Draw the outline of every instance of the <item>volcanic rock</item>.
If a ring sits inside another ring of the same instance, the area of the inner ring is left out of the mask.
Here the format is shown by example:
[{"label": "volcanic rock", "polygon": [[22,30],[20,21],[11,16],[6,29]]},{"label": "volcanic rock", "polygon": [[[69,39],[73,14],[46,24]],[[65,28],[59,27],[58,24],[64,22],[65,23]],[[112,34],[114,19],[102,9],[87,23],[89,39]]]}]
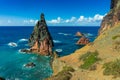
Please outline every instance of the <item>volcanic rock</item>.
[{"label": "volcanic rock", "polygon": [[42,13],[40,18],[42,19],[40,20],[39,20],[35,26],[33,31],[31,35],[29,40],[29,44],[31,48],[30,49],[31,52],[38,53],[42,55],[51,55],[52,53],[52,48],[54,45],[53,46],[53,41],[51,36],[48,30],[46,22],[44,16],[44,14]]},{"label": "volcanic rock", "polygon": [[116,25],[120,22],[120,0],[111,0],[111,5],[110,9],[111,9],[109,13],[104,17],[102,21],[100,30],[99,31],[99,35],[103,33],[105,31]]},{"label": "volcanic rock", "polygon": [[84,35],[82,33],[78,31],[75,35],[75,36],[79,36],[77,37],[82,36]]},{"label": "volcanic rock", "polygon": [[84,36],[82,37],[78,40],[76,44],[81,45],[85,45],[89,43],[90,42],[89,39]]},{"label": "volcanic rock", "polygon": [[30,68],[37,66],[32,62],[29,63],[25,64],[25,67]]},{"label": "volcanic rock", "polygon": [[0,76],[0,80],[5,80],[5,78],[1,77]]}]

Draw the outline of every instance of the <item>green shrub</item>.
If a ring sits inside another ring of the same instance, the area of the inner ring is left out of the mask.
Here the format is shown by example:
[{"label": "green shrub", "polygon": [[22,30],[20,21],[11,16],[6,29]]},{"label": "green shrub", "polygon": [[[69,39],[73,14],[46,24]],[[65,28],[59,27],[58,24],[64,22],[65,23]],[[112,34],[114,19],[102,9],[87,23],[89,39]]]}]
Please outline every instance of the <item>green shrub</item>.
[{"label": "green shrub", "polygon": [[120,77],[120,59],[118,60],[117,60],[113,62],[109,62],[104,64],[103,68],[105,68],[103,72],[104,75],[112,75],[116,77]]},{"label": "green shrub", "polygon": [[83,60],[84,63],[80,66],[80,68],[85,69],[90,69],[88,68],[92,67],[93,64],[100,60],[101,59],[96,56],[98,56],[98,52],[96,51],[94,52],[88,52],[85,54],[81,56],[80,55],[80,60]]},{"label": "green shrub", "polygon": [[51,80],[70,80],[70,79],[72,76],[71,72],[72,72],[76,71],[71,67],[66,66],[62,68],[64,69],[56,75],[52,77],[51,76]]},{"label": "green shrub", "polygon": [[113,40],[118,39],[116,38],[120,37],[120,35],[116,35],[112,37]]}]

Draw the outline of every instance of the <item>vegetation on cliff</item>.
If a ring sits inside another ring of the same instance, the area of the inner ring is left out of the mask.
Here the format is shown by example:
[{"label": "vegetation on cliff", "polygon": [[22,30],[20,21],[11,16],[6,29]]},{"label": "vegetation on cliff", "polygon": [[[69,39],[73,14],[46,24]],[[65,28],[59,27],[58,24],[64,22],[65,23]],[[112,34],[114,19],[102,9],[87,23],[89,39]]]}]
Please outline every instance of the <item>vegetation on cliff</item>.
[{"label": "vegetation on cliff", "polygon": [[67,66],[64,66],[62,71],[60,71],[57,75],[53,76],[47,80],[70,80],[70,79],[72,76],[71,72],[72,72],[76,71],[71,67]]},{"label": "vegetation on cliff", "polygon": [[94,64],[101,59],[98,58],[98,54],[100,54],[96,51],[94,52],[87,52],[87,53],[82,55],[81,57],[80,55],[80,60],[84,61],[83,62],[83,64],[79,67],[83,69],[88,69],[92,68],[93,64]]},{"label": "vegetation on cliff", "polygon": [[103,74],[106,75],[114,75],[114,77],[120,77],[120,59],[116,59],[118,60],[110,62],[104,64],[103,68],[104,68]]}]

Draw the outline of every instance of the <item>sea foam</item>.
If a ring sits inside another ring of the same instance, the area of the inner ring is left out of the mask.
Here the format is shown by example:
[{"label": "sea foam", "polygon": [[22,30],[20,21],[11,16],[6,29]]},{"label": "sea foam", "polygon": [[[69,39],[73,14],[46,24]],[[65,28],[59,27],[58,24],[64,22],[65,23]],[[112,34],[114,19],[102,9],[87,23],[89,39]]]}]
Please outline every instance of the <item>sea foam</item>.
[{"label": "sea foam", "polygon": [[53,40],[54,43],[61,43],[61,41],[57,40]]},{"label": "sea foam", "polygon": [[90,33],[88,33],[83,34],[87,37],[92,37],[94,35]]},{"label": "sea foam", "polygon": [[23,39],[25,38],[21,39],[20,38],[19,42],[24,42],[29,40],[27,39]]},{"label": "sea foam", "polygon": [[60,49],[56,49],[55,51],[58,52],[62,52],[64,50]]},{"label": "sea foam", "polygon": [[12,42],[8,43],[8,46],[15,47],[19,46],[16,44],[18,43]]},{"label": "sea foam", "polygon": [[67,36],[72,34],[64,33],[59,33],[57,34]]}]

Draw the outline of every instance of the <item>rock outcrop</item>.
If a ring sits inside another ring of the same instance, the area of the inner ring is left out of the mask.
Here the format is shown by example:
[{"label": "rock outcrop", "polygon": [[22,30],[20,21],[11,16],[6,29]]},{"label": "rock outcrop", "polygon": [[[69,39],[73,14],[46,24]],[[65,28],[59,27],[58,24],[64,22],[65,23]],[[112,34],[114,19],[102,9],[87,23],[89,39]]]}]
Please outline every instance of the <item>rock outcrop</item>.
[{"label": "rock outcrop", "polygon": [[101,27],[99,31],[99,35],[105,31],[116,25],[120,22],[120,0],[111,0],[111,5],[110,9],[111,9],[109,13],[105,16],[101,24]]},{"label": "rock outcrop", "polygon": [[0,77],[0,80],[6,80],[4,78]]},{"label": "rock outcrop", "polygon": [[79,37],[82,36],[84,35],[82,33],[78,31],[78,32],[74,35]]},{"label": "rock outcrop", "polygon": [[53,41],[51,36],[48,30],[46,22],[44,16],[43,12],[41,15],[41,20],[39,20],[34,28],[34,29],[31,35],[29,40],[29,44],[31,48],[30,49],[31,52],[38,53],[42,55],[51,55],[52,53],[52,48],[54,45],[53,46]]},{"label": "rock outcrop", "polygon": [[36,66],[36,64],[32,62],[30,62],[24,65],[26,66],[24,67],[28,68],[32,68]]},{"label": "rock outcrop", "polygon": [[78,40],[76,44],[79,45],[85,45],[89,43],[90,42],[89,39],[84,36],[82,37]]}]

